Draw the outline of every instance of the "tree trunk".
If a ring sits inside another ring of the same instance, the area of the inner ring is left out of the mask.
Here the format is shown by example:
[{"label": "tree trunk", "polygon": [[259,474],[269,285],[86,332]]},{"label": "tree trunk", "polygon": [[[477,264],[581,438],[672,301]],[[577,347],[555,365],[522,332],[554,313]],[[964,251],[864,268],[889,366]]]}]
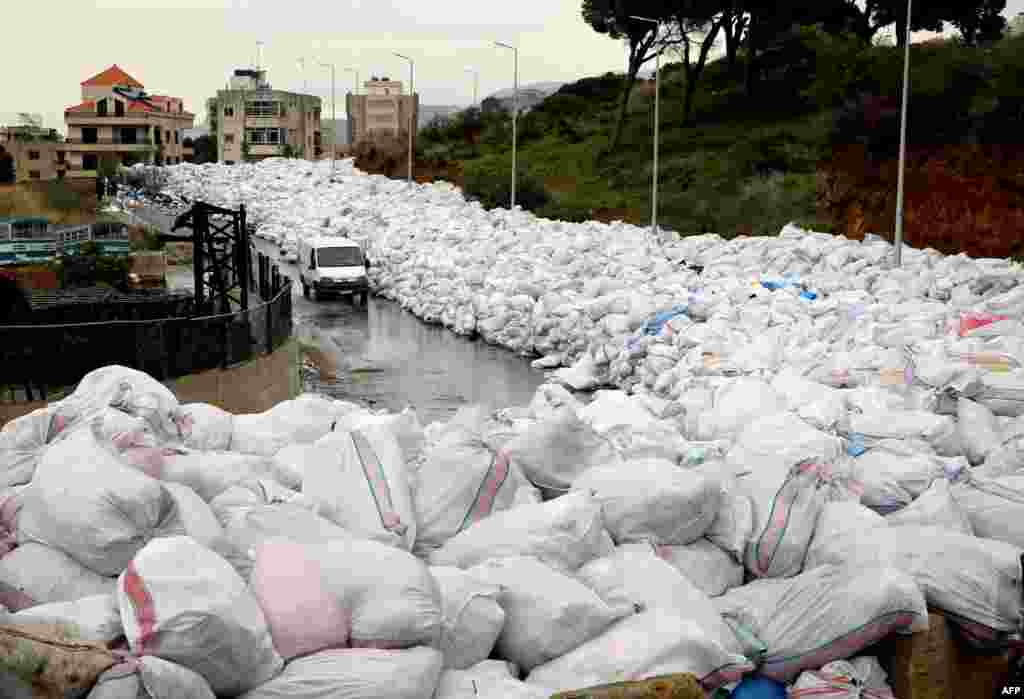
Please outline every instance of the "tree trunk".
[{"label": "tree trunk", "polygon": [[897,46],[900,48],[904,48],[906,44],[906,35],[907,31],[906,14],[905,12],[900,12],[897,14],[896,25],[896,36]]},{"label": "tree trunk", "polygon": [[612,138],[608,148],[609,153],[613,152],[618,148],[626,117],[631,93],[639,68],[635,68],[631,65],[627,74],[622,94],[620,100],[619,108],[615,126]]},{"label": "tree trunk", "polygon": [[700,79],[706,66],[708,56],[719,31],[727,21],[722,17],[714,22],[702,42],[697,62],[691,66],[689,41],[684,38],[684,65],[687,79],[685,91],[684,106],[684,125],[690,125],[691,121],[693,99]]},{"label": "tree trunk", "polygon": [[726,59],[729,73],[734,75],[736,66],[739,47],[742,43],[744,30],[746,29],[748,20],[740,11],[731,9],[725,13],[722,28],[725,35]]},{"label": "tree trunk", "polygon": [[745,71],[745,90],[748,98],[752,97],[754,93],[757,74],[757,28],[758,20],[752,13],[749,20],[749,24],[747,30],[747,42],[748,53]]}]

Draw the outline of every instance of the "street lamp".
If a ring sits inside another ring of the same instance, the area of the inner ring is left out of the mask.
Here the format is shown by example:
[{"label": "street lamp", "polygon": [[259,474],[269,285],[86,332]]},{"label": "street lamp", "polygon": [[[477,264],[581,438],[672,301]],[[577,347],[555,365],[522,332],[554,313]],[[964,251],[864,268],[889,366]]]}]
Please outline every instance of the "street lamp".
[{"label": "street lamp", "polygon": [[414,63],[412,59],[399,53],[394,53],[394,55],[409,62],[410,72],[410,101],[408,131],[408,182],[411,184],[413,180],[413,137],[415,102],[414,79]]},{"label": "street lamp", "polygon": [[516,190],[517,154],[516,150],[517,146],[517,125],[518,103],[518,49],[511,45],[496,41],[494,44],[499,47],[506,48],[512,50],[514,54],[514,85],[512,125],[513,126],[512,139],[512,174],[511,197],[510,209],[514,209],[516,200]]},{"label": "street lamp", "polygon": [[334,64],[321,63],[320,66],[331,69],[331,74],[332,88],[331,92],[332,96],[332,117],[331,152],[332,174],[332,181],[335,175],[335,169],[336,165],[335,161],[336,149],[336,111],[335,88],[335,68]]},{"label": "street lamp", "polygon": [[478,78],[479,76],[478,71],[470,67],[468,67],[463,70],[468,73],[472,73],[474,77],[473,106],[476,106],[478,97]]},{"label": "street lamp", "polygon": [[[658,173],[659,135],[660,71],[660,56],[661,52],[660,47],[656,53],[655,80],[654,135],[653,142],[652,201],[651,228],[654,239],[658,240],[657,214],[658,210],[657,202],[658,190]],[[655,24],[655,41],[657,42],[657,34],[660,29],[660,23],[656,20],[649,18],[637,16],[629,16],[634,20]]]},{"label": "street lamp", "polygon": [[301,57],[297,59],[297,60],[303,80],[303,92],[305,93],[308,88],[306,77],[305,68],[305,59]]},{"label": "street lamp", "polygon": [[909,66],[911,35],[911,10],[912,0],[908,0],[903,81],[903,90],[901,112],[899,162],[895,231],[895,262],[897,267],[901,267],[902,255],[903,233],[904,181],[905,164],[907,110],[909,94]]}]

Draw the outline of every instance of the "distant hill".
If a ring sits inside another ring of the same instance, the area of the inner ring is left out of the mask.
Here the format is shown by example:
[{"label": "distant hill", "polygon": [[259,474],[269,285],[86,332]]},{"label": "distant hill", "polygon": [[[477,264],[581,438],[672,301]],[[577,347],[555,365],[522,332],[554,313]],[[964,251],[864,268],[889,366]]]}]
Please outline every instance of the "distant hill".
[{"label": "distant hill", "polygon": [[[545,99],[559,90],[566,83],[558,82],[541,82],[519,87],[518,102],[521,112],[528,112],[538,105]],[[483,100],[486,101],[495,100],[499,102],[503,109],[512,112],[515,101],[513,88],[507,88],[494,93]]]},{"label": "distant hill", "polygon": [[422,128],[428,124],[433,119],[438,116],[445,117],[460,111],[464,108],[456,105],[443,105],[439,106],[421,105],[419,110],[418,127]]}]

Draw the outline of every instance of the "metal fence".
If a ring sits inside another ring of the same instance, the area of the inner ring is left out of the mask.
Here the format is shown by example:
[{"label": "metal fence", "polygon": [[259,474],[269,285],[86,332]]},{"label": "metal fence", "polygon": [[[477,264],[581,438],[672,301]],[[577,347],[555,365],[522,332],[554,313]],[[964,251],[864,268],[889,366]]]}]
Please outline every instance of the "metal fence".
[{"label": "metal fence", "polygon": [[292,282],[264,261],[260,273],[251,286],[263,301],[246,309],[218,315],[46,325],[0,325],[0,387],[6,387],[7,396],[0,394],[0,400],[14,401],[47,399],[48,389],[75,385],[89,372],[107,365],[117,364],[141,370],[162,381],[214,368],[225,368],[274,351],[292,336]]}]

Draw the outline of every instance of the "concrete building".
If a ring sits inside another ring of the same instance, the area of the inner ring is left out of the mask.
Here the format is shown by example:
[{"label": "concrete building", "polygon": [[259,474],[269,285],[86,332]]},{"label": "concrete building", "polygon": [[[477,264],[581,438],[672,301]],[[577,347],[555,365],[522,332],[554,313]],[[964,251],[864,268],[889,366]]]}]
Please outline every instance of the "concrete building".
[{"label": "concrete building", "polygon": [[[0,160],[12,159],[15,183],[32,180],[49,180],[63,178],[67,172],[66,146],[62,137],[53,129],[43,129],[27,126],[0,127]],[[8,184],[0,180],[0,184]]]},{"label": "concrete building", "polygon": [[378,142],[408,137],[409,114],[412,110],[414,125],[418,122],[419,101],[418,96],[404,94],[402,82],[390,80],[386,77],[381,79],[374,77],[364,83],[365,94],[361,95],[348,94],[346,98],[346,106],[349,134],[349,143],[354,147],[365,141]]},{"label": "concrete building", "polygon": [[182,130],[193,127],[194,115],[184,109],[182,98],[147,94],[142,84],[115,64],[109,68],[81,83],[82,103],[65,110],[67,143],[68,177],[95,177],[100,159],[110,153],[118,164],[127,165],[144,162],[162,165],[183,162]]},{"label": "concrete building", "polygon": [[[325,154],[321,137],[321,99],[315,96],[272,89],[267,81],[265,70],[240,69],[235,71],[226,89],[218,91],[217,96],[207,101],[209,131],[216,141],[218,162],[229,163],[258,160],[269,157],[290,155],[307,159],[317,159]],[[243,129],[249,154],[243,156]]]}]

